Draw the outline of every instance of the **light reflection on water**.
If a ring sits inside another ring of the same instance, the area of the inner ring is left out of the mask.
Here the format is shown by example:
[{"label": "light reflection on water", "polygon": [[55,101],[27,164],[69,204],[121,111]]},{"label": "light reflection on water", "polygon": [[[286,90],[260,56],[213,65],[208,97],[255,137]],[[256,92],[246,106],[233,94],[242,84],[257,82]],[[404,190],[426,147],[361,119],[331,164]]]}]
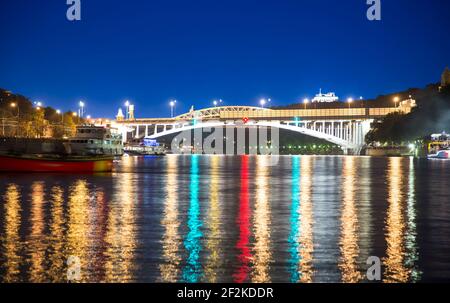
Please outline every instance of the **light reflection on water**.
[{"label": "light reflection on water", "polygon": [[359,253],[358,232],[359,226],[356,208],[355,190],[357,185],[356,178],[356,174],[355,157],[344,157],[342,177],[343,177],[342,188],[342,200],[341,223],[341,230],[340,247],[341,255],[339,265],[340,270],[341,268],[342,281],[348,283],[354,283],[358,282],[362,279],[362,275],[358,267],[357,260]]},{"label": "light reflection on water", "polygon": [[164,157],[124,158],[114,173],[101,175],[0,175],[0,281],[65,282],[68,256],[78,256],[81,261],[81,282],[106,282],[156,281],[167,282],[366,282],[366,261],[369,256],[381,257],[383,282],[437,281],[450,280],[450,239],[442,241],[450,231],[450,162],[430,161],[408,158],[325,157],[303,156],[281,157],[278,165],[270,166],[270,156],[168,156]]},{"label": "light reflection on water", "polygon": [[199,155],[194,155],[191,160],[190,191],[190,197],[187,222],[188,232],[184,241],[185,248],[188,254],[185,267],[183,269],[183,282],[188,282],[190,283],[199,282],[202,272],[202,268],[200,263],[201,241],[203,234],[201,230],[202,224],[200,217],[200,209],[199,192],[200,188],[199,163]]}]

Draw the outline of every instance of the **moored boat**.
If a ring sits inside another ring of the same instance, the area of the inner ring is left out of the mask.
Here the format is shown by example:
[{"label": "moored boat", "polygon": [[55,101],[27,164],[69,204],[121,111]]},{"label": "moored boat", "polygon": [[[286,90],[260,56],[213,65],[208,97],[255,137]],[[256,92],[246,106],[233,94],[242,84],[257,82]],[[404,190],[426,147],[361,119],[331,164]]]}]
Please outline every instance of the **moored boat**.
[{"label": "moored boat", "polygon": [[434,154],[428,155],[428,158],[431,159],[450,159],[450,150],[442,150]]},{"label": "moored boat", "polygon": [[70,156],[33,155],[0,155],[0,171],[5,172],[58,172],[79,173],[102,172],[108,172],[112,171],[113,165],[113,157],[109,156],[84,157]]},{"label": "moored boat", "polygon": [[78,173],[101,172],[112,172],[114,157],[123,155],[123,147],[121,141],[121,137],[108,128],[89,125],[78,126],[76,136],[67,140],[63,140],[55,139],[50,142],[46,142],[39,139],[15,138],[10,142],[5,141],[5,147],[0,150],[0,172],[63,172]]}]

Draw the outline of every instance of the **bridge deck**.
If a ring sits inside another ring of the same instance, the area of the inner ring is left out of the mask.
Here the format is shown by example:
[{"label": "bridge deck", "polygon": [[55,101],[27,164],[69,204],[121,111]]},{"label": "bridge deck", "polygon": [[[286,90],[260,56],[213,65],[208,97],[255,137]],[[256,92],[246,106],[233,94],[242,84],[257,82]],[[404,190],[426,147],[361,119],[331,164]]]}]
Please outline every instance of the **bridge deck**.
[{"label": "bridge deck", "polygon": [[[390,107],[382,108],[346,108],[324,109],[285,109],[281,110],[273,109],[230,111],[223,111],[219,109],[216,115],[210,115],[206,117],[198,116],[199,119],[208,120],[234,120],[246,118],[261,120],[275,120],[292,119],[297,118],[301,120],[341,120],[364,119],[376,119],[381,118],[391,113],[397,112],[401,112],[406,114],[410,112],[412,108]],[[129,120],[117,121],[117,123],[122,124],[172,124],[181,121],[192,120],[192,118],[182,114],[182,116],[171,118],[148,118]]]}]

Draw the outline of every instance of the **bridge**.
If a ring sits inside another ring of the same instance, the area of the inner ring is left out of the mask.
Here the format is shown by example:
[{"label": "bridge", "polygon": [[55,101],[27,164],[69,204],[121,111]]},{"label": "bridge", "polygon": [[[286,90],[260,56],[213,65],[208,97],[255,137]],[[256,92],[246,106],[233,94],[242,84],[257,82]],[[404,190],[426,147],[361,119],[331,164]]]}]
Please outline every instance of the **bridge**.
[{"label": "bridge", "polygon": [[410,99],[400,102],[397,107],[365,108],[350,107],[346,108],[308,109],[274,109],[246,106],[222,106],[196,110],[171,118],[122,119],[118,117],[116,125],[121,131],[124,142],[130,139],[156,139],[186,131],[204,128],[217,128],[221,127],[230,128],[274,128],[283,129],[324,140],[340,146],[346,153],[359,154],[365,143],[365,136],[371,130],[371,125],[375,119],[380,119],[391,113],[398,112],[409,113],[415,105],[415,100]]}]

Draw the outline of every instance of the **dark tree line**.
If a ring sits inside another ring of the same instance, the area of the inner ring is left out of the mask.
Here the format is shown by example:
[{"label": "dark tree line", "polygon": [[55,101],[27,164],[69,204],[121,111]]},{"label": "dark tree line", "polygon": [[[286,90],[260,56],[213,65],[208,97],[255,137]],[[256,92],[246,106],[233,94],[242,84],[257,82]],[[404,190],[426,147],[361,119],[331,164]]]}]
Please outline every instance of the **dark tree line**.
[{"label": "dark tree line", "polygon": [[375,124],[373,129],[366,137],[366,142],[370,144],[375,142],[386,143],[393,145],[398,145],[425,138],[434,133],[450,132],[450,87],[446,87],[440,91],[436,86],[434,89],[427,89],[421,92],[417,101],[417,106],[410,114],[404,115],[397,113],[391,114],[387,116],[379,123]]}]

